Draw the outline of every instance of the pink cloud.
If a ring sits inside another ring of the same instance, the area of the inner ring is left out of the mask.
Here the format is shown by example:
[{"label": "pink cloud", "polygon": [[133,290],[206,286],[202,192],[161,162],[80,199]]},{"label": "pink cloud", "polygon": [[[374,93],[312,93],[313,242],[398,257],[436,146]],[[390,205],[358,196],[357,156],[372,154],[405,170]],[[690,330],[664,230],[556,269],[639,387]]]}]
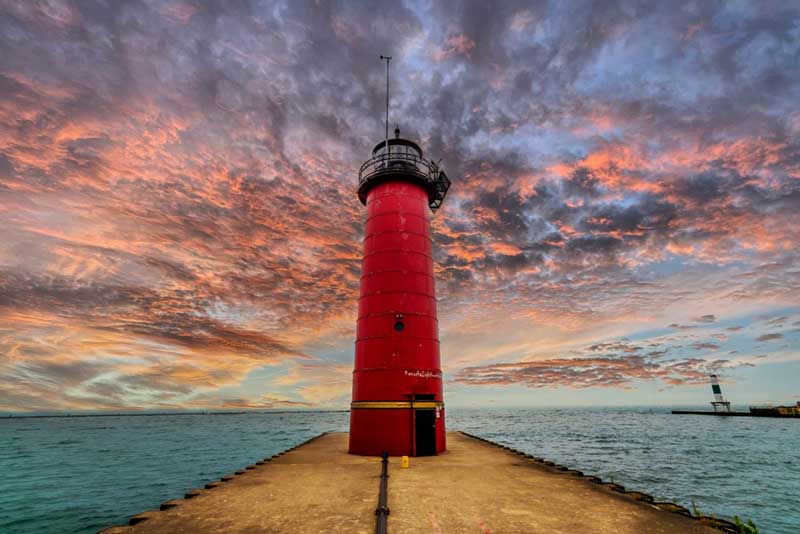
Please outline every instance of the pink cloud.
[{"label": "pink cloud", "polygon": [[458,34],[447,37],[441,47],[435,47],[431,53],[431,57],[434,61],[439,62],[459,56],[470,58],[472,51],[476,45],[474,41],[464,34]]}]

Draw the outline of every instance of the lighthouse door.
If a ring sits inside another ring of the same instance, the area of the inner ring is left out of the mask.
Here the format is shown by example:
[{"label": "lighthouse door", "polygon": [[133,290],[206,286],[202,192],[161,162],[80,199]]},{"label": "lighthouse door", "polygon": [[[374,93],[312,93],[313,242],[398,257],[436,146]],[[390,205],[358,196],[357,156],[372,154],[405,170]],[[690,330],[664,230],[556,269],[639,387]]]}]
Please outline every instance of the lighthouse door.
[{"label": "lighthouse door", "polygon": [[416,456],[436,455],[436,438],[435,427],[436,421],[434,409],[415,409]]}]

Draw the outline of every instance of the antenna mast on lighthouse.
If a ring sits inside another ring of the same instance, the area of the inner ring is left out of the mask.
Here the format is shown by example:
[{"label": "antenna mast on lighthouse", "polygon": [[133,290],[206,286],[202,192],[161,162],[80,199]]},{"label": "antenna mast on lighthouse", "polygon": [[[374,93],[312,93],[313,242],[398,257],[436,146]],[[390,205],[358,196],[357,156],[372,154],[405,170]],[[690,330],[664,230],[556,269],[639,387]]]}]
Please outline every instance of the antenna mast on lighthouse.
[{"label": "antenna mast on lighthouse", "polygon": [[388,135],[389,129],[389,64],[392,58],[391,56],[386,56],[380,55],[380,59],[386,61],[386,109],[385,132],[385,142],[386,140],[385,148],[387,155],[389,152],[389,145],[388,141],[389,139]]}]

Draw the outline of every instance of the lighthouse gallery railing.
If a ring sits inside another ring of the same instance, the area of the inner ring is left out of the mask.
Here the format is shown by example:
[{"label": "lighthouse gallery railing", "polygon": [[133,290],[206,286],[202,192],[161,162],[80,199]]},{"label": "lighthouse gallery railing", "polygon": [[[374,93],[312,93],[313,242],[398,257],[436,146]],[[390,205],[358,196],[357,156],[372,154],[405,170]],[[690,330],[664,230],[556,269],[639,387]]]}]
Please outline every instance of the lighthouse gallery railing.
[{"label": "lighthouse gallery railing", "polygon": [[361,166],[359,172],[359,188],[368,181],[381,175],[402,172],[414,175],[422,179],[433,187],[434,193],[429,204],[430,208],[435,211],[441,204],[450,186],[450,181],[444,172],[440,170],[437,164],[413,153],[403,152],[397,152],[374,155]]}]

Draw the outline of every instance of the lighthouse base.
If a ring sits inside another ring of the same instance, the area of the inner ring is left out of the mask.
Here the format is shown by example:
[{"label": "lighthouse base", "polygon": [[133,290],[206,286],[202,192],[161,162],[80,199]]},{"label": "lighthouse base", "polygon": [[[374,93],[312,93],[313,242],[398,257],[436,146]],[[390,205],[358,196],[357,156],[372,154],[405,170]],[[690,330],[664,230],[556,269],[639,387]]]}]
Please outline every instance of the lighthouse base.
[{"label": "lighthouse base", "polygon": [[437,454],[446,451],[446,437],[444,421],[444,408],[442,403],[434,402],[354,402],[351,408],[350,423],[349,454],[372,456],[379,456],[384,452],[388,452],[390,456],[425,456]]}]

